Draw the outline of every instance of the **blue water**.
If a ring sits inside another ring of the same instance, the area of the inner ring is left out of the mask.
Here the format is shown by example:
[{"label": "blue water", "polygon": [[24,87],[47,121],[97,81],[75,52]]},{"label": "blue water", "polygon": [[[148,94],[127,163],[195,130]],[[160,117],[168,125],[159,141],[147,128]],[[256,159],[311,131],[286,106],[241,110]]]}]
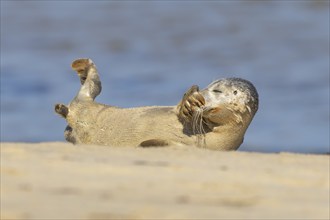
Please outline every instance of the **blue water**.
[{"label": "blue water", "polygon": [[76,75],[70,68],[71,61],[77,58],[86,57],[92,58],[98,67],[103,85],[103,91],[96,101],[123,107],[150,105],[175,105],[180,99],[187,88],[194,84],[204,87],[214,79],[232,76],[246,78],[254,83],[260,93],[260,109],[246,134],[244,143],[240,149],[248,151],[276,152],[280,151],[322,153],[329,151],[329,1],[193,1],[189,2],[177,1],[136,2],[104,1],[1,1],[1,141],[18,141],[29,142],[52,141],[64,141],[63,133],[66,123],[53,112],[53,105],[59,102],[68,103],[75,95],[79,87],[79,81]]}]

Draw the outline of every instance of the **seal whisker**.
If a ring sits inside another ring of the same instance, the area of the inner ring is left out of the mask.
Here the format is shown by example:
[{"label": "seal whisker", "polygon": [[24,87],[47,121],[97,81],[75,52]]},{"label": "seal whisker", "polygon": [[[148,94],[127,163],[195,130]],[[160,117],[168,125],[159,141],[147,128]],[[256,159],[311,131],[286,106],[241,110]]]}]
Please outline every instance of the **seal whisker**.
[{"label": "seal whisker", "polygon": [[196,133],[196,125],[195,127],[196,121],[196,113],[194,113],[192,119],[192,128],[194,136]]},{"label": "seal whisker", "polygon": [[202,147],[206,146],[205,137],[205,133],[206,133],[204,128],[204,124],[205,122],[203,118],[203,110],[202,108],[198,108],[194,113],[192,122],[193,124],[192,126],[194,135],[196,135],[196,145],[200,147]]},{"label": "seal whisker", "polygon": [[203,112],[201,109],[200,114],[200,120],[199,125],[200,129],[200,133],[203,134],[205,133],[203,126]]},{"label": "seal whisker", "polygon": [[194,116],[193,120],[194,134],[199,134],[201,132],[200,128],[200,124],[201,110],[200,112],[198,108],[197,112],[196,110]]}]

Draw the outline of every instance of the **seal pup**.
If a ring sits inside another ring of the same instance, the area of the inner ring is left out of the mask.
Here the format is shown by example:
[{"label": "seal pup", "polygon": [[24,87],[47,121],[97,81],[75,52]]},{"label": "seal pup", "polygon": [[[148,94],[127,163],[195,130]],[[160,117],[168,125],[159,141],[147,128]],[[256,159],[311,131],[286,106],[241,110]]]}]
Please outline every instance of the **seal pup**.
[{"label": "seal pup", "polygon": [[180,102],[175,106],[150,106],[134,108],[120,108],[95,102],[94,99],[100,94],[102,87],[97,68],[91,59],[77,59],[72,63],[72,67],[78,74],[81,83],[81,87],[78,93],[68,106],[61,104],[55,104],[55,111],[67,121],[68,125],[65,130],[64,135],[66,140],[75,144],[91,144],[115,146],[138,146],[142,147],[176,145],[188,145],[217,150],[236,150],[242,143],[247,129],[258,109],[258,94],[256,89],[249,81],[238,78],[230,78],[217,80],[213,82],[204,89],[200,91],[198,86],[194,85],[186,92]]}]

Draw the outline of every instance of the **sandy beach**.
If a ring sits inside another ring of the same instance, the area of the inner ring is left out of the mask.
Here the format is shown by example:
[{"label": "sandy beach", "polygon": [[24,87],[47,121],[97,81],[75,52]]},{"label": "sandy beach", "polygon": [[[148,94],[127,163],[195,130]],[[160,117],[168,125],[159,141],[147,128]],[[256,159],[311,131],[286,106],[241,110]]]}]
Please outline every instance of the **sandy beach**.
[{"label": "sandy beach", "polygon": [[1,143],[1,219],[329,219],[329,175],[330,159],[329,155],[312,155],[287,153],[271,154],[240,152],[218,152],[191,147],[137,148],[126,148],[94,146],[76,146],[61,142],[35,143],[37,144],[13,143]]}]

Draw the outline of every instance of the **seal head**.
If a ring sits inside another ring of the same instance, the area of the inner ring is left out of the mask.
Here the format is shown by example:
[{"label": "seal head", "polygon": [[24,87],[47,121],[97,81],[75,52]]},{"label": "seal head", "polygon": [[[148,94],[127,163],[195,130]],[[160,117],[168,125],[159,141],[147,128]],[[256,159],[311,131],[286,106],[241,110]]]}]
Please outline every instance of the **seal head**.
[{"label": "seal head", "polygon": [[[213,82],[206,88],[199,93],[205,98],[205,104],[202,108],[204,117],[208,119],[211,122],[217,124],[222,124],[226,122],[231,118],[237,123],[244,122],[251,121],[258,109],[259,101],[259,97],[256,89],[251,82],[244,79],[238,78],[225,78]],[[230,117],[231,114],[235,117]]]},{"label": "seal head", "polygon": [[198,86],[192,86],[184,95],[183,99],[178,105],[178,115],[180,120],[184,125],[184,132],[188,135],[192,135],[196,137],[196,146],[206,148],[220,150],[235,150],[240,146],[243,141],[245,133],[247,129],[258,109],[259,100],[257,91],[250,81],[239,78],[225,78],[213,82],[204,89],[200,91]]}]

